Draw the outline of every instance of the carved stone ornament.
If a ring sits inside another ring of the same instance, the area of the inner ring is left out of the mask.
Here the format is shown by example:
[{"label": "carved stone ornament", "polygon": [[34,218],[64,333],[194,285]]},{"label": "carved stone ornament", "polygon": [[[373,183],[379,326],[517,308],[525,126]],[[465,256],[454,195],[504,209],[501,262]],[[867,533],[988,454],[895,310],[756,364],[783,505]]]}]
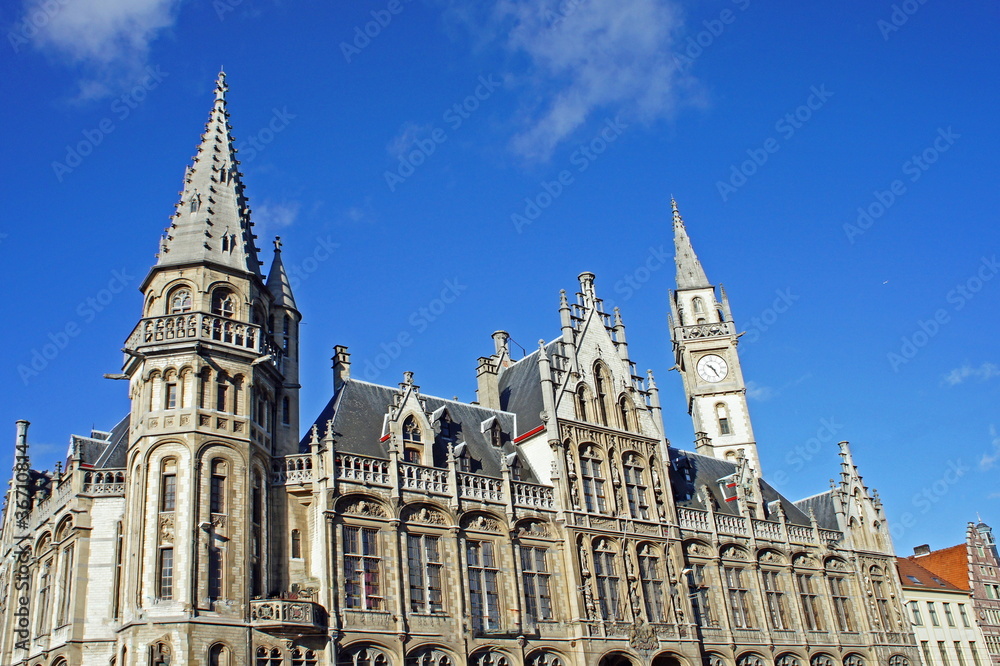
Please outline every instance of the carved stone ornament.
[{"label": "carved stone ornament", "polygon": [[343,513],[372,517],[386,517],[386,513],[383,507],[377,503],[365,500],[358,500],[344,506]]},{"label": "carved stone ornament", "polygon": [[688,555],[699,556],[705,557],[709,555],[708,549],[705,545],[695,542],[687,543],[685,550]]},{"label": "carved stone ornament", "polygon": [[656,633],[655,628],[639,620],[632,625],[629,630],[629,645],[636,650],[650,651],[658,648],[659,644]]},{"label": "carved stone ornament", "polygon": [[723,549],[721,555],[725,558],[737,560],[748,560],[748,557],[745,551],[736,546],[730,546]]},{"label": "carved stone ornament", "polygon": [[775,564],[784,562],[784,557],[775,551],[771,550],[767,550],[762,553],[758,559],[762,562]]},{"label": "carved stone ornament", "polygon": [[435,525],[446,525],[447,522],[443,514],[437,511],[433,511],[426,507],[419,507],[408,512],[405,519],[412,522],[417,522]]},{"label": "carved stone ornament", "polygon": [[550,532],[546,523],[539,521],[525,521],[519,524],[518,536],[523,537],[546,537],[550,536]]},{"label": "carved stone ornament", "polygon": [[815,558],[810,555],[804,553],[797,555],[794,559],[793,564],[797,566],[814,567],[817,565]]},{"label": "carved stone ornament", "polygon": [[477,514],[467,519],[466,518],[464,528],[468,529],[481,531],[500,532],[502,529],[500,522],[493,518],[481,514]]},{"label": "carved stone ornament", "polygon": [[174,537],[174,518],[173,514],[161,516],[159,523],[159,537],[161,543],[173,543]]},{"label": "carved stone ornament", "polygon": [[830,558],[826,563],[827,568],[831,570],[838,571],[843,571],[845,572],[850,570],[848,563],[844,561],[837,558]]}]

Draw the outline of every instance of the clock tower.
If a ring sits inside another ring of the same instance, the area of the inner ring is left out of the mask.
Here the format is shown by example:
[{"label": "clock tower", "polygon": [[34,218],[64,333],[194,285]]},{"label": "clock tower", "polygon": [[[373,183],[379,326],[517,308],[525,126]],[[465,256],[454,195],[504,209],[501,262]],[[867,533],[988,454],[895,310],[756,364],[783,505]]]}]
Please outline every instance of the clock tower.
[{"label": "clock tower", "polygon": [[671,199],[674,235],[677,289],[670,292],[670,327],[676,366],[682,376],[689,413],[692,417],[696,438],[697,453],[734,461],[746,457],[751,468],[760,474],[760,466],[746,399],[746,389],[737,352],[737,333],[724,287],[711,285],[695,253],[675,201]]}]

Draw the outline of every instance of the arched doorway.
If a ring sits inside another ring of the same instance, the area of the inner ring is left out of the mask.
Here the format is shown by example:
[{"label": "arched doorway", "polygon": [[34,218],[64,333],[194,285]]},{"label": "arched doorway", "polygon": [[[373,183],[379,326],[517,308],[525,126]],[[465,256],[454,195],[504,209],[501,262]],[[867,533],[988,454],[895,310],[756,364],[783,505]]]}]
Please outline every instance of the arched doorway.
[{"label": "arched doorway", "polygon": [[618,652],[613,652],[604,656],[600,661],[599,666],[637,666],[630,656],[624,653]]}]

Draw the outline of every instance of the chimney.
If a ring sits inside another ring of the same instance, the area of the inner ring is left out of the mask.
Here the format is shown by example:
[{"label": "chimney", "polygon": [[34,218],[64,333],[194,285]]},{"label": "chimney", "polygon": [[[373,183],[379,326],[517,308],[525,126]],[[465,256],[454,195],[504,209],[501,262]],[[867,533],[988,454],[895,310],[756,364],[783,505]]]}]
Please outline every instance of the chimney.
[{"label": "chimney", "polygon": [[477,400],[479,404],[485,407],[499,410],[500,406],[498,382],[498,367],[495,357],[480,357],[478,360],[477,375]]},{"label": "chimney", "polygon": [[350,356],[347,346],[338,345],[334,347],[335,354],[332,358],[334,375],[334,394],[338,393],[350,377]]},{"label": "chimney", "polygon": [[696,453],[703,455],[712,456],[713,454],[711,438],[704,432],[695,432],[695,443]]},{"label": "chimney", "polygon": [[925,544],[914,547],[914,556],[917,557],[929,555],[931,551],[929,544]]},{"label": "chimney", "polygon": [[492,336],[495,346],[495,352],[498,357],[505,352],[509,355],[508,345],[509,335],[506,331],[500,330],[493,333]]}]

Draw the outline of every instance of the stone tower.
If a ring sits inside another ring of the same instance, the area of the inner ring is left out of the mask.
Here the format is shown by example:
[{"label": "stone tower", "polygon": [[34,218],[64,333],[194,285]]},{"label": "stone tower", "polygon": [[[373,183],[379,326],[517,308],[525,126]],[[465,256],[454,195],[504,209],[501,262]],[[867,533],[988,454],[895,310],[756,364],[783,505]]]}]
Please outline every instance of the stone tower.
[{"label": "stone tower", "polygon": [[282,583],[268,572],[281,570],[269,562],[285,530],[270,519],[281,498],[271,496],[272,458],[298,453],[298,313],[280,256],[280,243],[275,241],[275,258],[265,283],[228,119],[225,76],[220,72],[210,117],[192,166],[186,169],[181,197],[161,245],[157,260],[140,287],[144,295],[142,318],[126,342],[124,372],[130,383],[131,415],[126,467],[129,479],[124,520],[124,557],[121,589],[122,641],[127,650],[150,650],[149,663],[198,663],[216,641],[223,651],[246,645],[250,599],[268,595]]},{"label": "stone tower", "polygon": [[760,466],[746,399],[746,388],[737,351],[737,333],[725,290],[710,283],[694,250],[675,201],[671,198],[675,252],[677,289],[670,292],[670,324],[676,367],[681,372],[689,412],[694,424],[697,452],[723,459],[735,460],[746,457],[752,469],[760,473]]}]

